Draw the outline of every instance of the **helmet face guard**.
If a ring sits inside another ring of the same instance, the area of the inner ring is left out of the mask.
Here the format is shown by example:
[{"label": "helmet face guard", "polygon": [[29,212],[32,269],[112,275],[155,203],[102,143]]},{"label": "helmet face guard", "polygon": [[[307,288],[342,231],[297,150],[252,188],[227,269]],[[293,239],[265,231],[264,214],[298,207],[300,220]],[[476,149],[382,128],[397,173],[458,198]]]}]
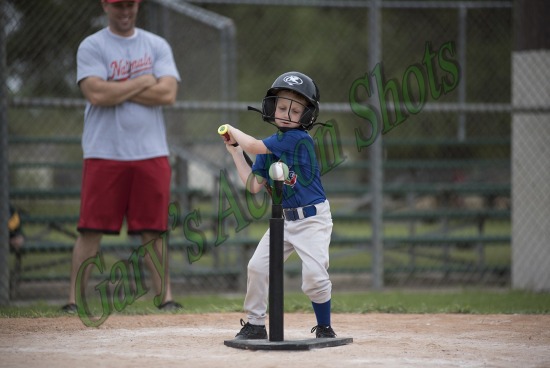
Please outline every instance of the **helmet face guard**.
[{"label": "helmet face guard", "polygon": [[[304,110],[299,122],[305,130],[311,129],[317,118],[319,113],[319,105],[320,95],[318,87],[313,80],[303,73],[297,72],[288,72],[283,74],[276,79],[264,98],[262,104],[262,110],[263,120],[267,122],[274,123],[275,119],[275,110],[278,98],[277,93],[282,90],[287,90],[292,91],[304,97],[307,102],[307,106],[304,106]],[[299,103],[299,102],[292,100],[292,103]]]},{"label": "helmet face guard", "polygon": [[[274,95],[272,96],[267,96],[263,99],[262,108],[262,114],[265,121],[271,122],[275,122],[275,112],[277,103],[280,99],[289,101],[290,105],[287,118],[278,118],[276,119],[294,123],[298,123],[304,127],[312,125],[315,121],[314,116],[314,108],[310,105],[306,106],[299,102],[295,100]],[[290,116],[290,111],[294,105],[298,105],[303,108],[303,111],[299,121],[293,121]]]}]

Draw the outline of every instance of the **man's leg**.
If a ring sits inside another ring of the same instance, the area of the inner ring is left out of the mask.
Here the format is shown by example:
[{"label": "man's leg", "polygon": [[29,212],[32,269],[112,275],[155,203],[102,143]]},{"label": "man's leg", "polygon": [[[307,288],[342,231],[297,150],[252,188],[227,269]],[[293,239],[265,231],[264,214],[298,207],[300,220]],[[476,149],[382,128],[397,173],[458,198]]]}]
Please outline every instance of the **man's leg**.
[{"label": "man's leg", "polygon": [[[75,304],[76,298],[76,278],[82,263],[89,258],[96,256],[100,248],[100,242],[102,237],[102,233],[92,232],[83,232],[79,234],[74,246],[72,256],[72,264],[70,282],[70,287],[68,304]],[[83,284],[79,286],[84,290],[86,288],[91,270],[91,267],[88,267],[84,274]]]},{"label": "man's leg", "polygon": [[164,268],[164,275],[159,274],[159,270],[155,266],[148,252],[147,251],[144,258],[146,267],[148,268],[151,275],[152,284],[155,291],[155,295],[160,295],[164,291],[164,296],[161,305],[172,300],[171,286],[170,284],[168,254],[165,258],[167,262],[163,263],[163,253],[168,251],[167,247],[163,249],[163,239],[158,233],[144,232],[142,235],[142,245],[148,244],[149,242],[154,240],[154,244],[153,248],[159,261]]},{"label": "man's leg", "polygon": [[161,295],[161,304],[157,306],[162,310],[176,310],[182,308],[181,304],[172,301],[172,295],[169,271],[168,250],[167,245],[162,242],[167,241],[168,219],[168,211],[170,200],[171,167],[167,157],[158,157],[133,163],[133,178],[131,186],[127,213],[128,233],[133,234],[141,233],[142,245],[146,245],[153,241],[158,263],[154,264],[148,250],[144,257],[145,265],[150,272],[152,284],[156,295]]}]

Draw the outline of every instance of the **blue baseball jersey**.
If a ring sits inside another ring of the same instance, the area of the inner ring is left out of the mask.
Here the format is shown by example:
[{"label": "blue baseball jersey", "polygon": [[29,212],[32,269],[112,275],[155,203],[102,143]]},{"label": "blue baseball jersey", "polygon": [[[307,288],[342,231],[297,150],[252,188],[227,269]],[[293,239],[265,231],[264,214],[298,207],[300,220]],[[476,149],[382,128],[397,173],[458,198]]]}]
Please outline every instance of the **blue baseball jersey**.
[{"label": "blue baseball jersey", "polygon": [[325,202],[326,196],[320,178],[320,172],[317,161],[313,139],[307,132],[297,129],[292,129],[285,132],[279,131],[271,136],[262,140],[271,153],[267,154],[257,155],[251,171],[255,174],[261,176],[273,184],[269,174],[269,169],[272,164],[279,161],[285,162],[289,169],[289,178],[284,182],[282,208],[295,208]]}]

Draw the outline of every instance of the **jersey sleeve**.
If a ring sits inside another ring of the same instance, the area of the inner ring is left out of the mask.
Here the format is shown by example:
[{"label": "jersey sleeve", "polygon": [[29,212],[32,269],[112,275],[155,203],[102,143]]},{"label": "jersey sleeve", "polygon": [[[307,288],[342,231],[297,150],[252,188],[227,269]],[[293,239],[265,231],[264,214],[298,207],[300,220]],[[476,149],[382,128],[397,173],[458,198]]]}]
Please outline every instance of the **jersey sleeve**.
[{"label": "jersey sleeve", "polygon": [[171,76],[175,78],[179,82],[181,80],[175,61],[173,54],[172,48],[165,39],[157,36],[156,49],[156,57],[154,69],[154,73],[155,77],[160,78],[166,76]]},{"label": "jersey sleeve", "polygon": [[304,131],[292,130],[285,133],[279,132],[263,140],[265,145],[271,153],[275,156],[276,160],[281,160],[286,163],[290,167],[295,163],[300,163],[300,158],[297,154],[298,152],[303,151],[304,145],[308,145],[312,144],[311,139]]},{"label": "jersey sleeve", "polygon": [[84,79],[88,77],[95,76],[107,80],[108,78],[108,71],[102,59],[99,46],[93,37],[87,37],[80,45],[77,51],[77,78],[76,80],[77,84]]}]

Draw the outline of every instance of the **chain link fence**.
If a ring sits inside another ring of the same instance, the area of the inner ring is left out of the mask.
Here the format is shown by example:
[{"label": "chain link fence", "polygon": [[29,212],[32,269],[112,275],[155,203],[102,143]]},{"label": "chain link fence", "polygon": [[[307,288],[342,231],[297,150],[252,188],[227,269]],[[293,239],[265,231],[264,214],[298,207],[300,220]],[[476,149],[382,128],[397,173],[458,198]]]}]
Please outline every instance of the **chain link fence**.
[{"label": "chain link fence", "polygon": [[[314,77],[321,91],[321,120],[332,125],[312,130],[334,219],[331,270],[335,284],[363,289],[388,285],[511,285],[512,258],[511,184],[513,7],[511,1],[207,1],[145,0],[141,5],[139,26],[165,37],[172,46],[182,80],[175,105],[165,109],[173,172],[173,226],[170,236],[172,278],[175,290],[196,291],[242,290],[246,282],[246,264],[255,243],[268,225],[269,210],[256,217],[230,206],[237,204],[246,209],[246,197],[216,130],[221,123],[229,122],[259,138],[272,134],[272,128],[246,107],[258,107],[275,77],[293,69]],[[21,214],[26,243],[20,252],[10,251],[11,298],[65,296],[78,214],[82,154],[80,144],[85,103],[76,84],[75,54],[81,39],[106,25],[100,2],[4,0],[8,103],[9,199]],[[124,235],[104,238],[109,261],[128,258],[136,240]],[[293,255],[286,264],[287,285],[299,284],[300,262]],[[547,75],[547,62],[533,63],[537,74]],[[532,201],[548,201],[548,190],[540,199],[534,191]]]}]

